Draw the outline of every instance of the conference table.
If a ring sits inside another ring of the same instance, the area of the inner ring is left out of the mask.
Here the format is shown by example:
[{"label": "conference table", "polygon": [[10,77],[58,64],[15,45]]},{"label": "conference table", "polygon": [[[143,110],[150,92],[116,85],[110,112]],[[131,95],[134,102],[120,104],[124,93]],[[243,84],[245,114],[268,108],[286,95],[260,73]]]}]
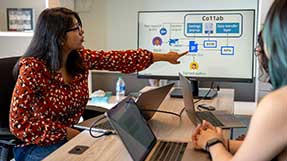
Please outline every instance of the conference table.
[{"label": "conference table", "polygon": [[[46,161],[65,161],[63,160],[73,161],[132,161],[132,159],[118,135],[112,135],[104,136],[99,138],[95,138],[91,137],[88,130],[85,130],[75,137],[51,154],[44,159]],[[184,155],[182,160],[199,161],[206,161],[210,159],[207,153],[199,150],[194,150],[190,142],[191,142],[192,131],[195,129],[195,125],[191,122],[185,110],[180,117],[164,113],[155,113],[151,120],[148,122],[157,139],[169,141],[189,142],[187,149],[189,151],[188,155]],[[218,96],[210,100],[201,100],[196,104],[208,104],[216,107],[216,110],[225,110],[233,114],[234,104],[234,89],[222,89],[218,92]],[[158,110],[163,110],[173,112],[179,114],[184,107],[182,98],[171,98],[168,94],[165,99],[160,106]],[[82,154],[72,154],[68,152],[78,145],[88,147]],[[95,119],[94,118],[83,122],[82,125],[89,126],[93,123]],[[225,137],[230,137],[230,130],[225,128],[224,133]],[[94,135],[98,135],[102,133],[93,132]],[[99,110],[100,107],[95,107],[95,110]],[[90,105],[89,110],[93,109]],[[108,109],[102,109],[103,111]]]}]

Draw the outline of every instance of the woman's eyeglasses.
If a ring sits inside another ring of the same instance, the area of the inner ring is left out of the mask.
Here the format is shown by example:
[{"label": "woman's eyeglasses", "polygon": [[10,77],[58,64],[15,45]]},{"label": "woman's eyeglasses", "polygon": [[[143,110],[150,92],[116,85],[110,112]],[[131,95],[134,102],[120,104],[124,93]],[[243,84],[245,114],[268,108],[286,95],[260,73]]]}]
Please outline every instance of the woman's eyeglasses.
[{"label": "woman's eyeglasses", "polygon": [[70,32],[73,31],[78,30],[78,32],[82,32],[82,26],[79,24],[77,24],[76,27],[71,28],[66,30],[66,32]]},{"label": "woman's eyeglasses", "polygon": [[261,55],[265,56],[264,45],[263,39],[262,36],[262,32],[261,30],[258,36],[257,45],[255,51],[255,56],[261,56]]},{"label": "woman's eyeglasses", "polygon": [[255,56],[258,57],[262,55],[263,54],[265,54],[264,48],[263,50],[262,47],[259,45],[258,44],[255,50]]},{"label": "woman's eyeglasses", "polygon": [[[261,65],[261,76],[260,74],[259,79],[265,82],[269,81],[269,76],[268,78],[269,73],[268,62],[269,61],[267,56],[264,50],[264,44],[262,36],[262,31],[261,31],[258,36],[258,43],[256,49],[255,54],[258,58],[259,62]],[[265,75],[266,73],[267,75],[267,76]]]}]

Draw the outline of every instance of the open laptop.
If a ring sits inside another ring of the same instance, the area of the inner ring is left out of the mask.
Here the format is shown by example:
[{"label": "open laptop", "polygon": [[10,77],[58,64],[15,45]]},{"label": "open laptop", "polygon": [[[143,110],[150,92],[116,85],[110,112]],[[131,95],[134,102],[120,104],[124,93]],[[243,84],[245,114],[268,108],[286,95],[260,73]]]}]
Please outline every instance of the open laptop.
[{"label": "open laptop", "polygon": [[136,104],[138,105],[139,109],[143,115],[146,120],[150,120],[157,111],[160,105],[171,89],[173,87],[174,83],[170,83],[170,84],[152,89],[142,93],[139,96],[136,100]]},{"label": "open laptop", "polygon": [[[143,116],[146,120],[150,120],[157,111],[163,101],[169,92],[172,87],[173,87],[174,83],[170,83],[170,84],[152,89],[151,89],[140,94],[136,100],[136,103]],[[112,130],[112,128],[110,124],[106,119],[95,126],[95,128],[101,129],[105,129]],[[165,111],[159,111],[162,112],[167,112]]]},{"label": "open laptop", "polygon": [[141,114],[136,103],[131,98],[127,98],[122,101],[116,106],[110,110],[105,113],[109,121],[119,136],[134,161],[141,161],[145,160],[156,161],[160,160],[167,161],[165,160],[177,161],[181,161],[187,149],[187,142],[170,142],[158,140],[157,139],[149,126],[146,121]]},{"label": "open laptop", "polygon": [[212,111],[197,111],[195,110],[195,106],[193,100],[192,87],[190,81],[186,78],[180,73],[179,72],[180,84],[180,85],[182,89],[185,109],[191,121],[196,125],[202,122],[202,120],[206,120],[208,121],[215,126],[223,128],[240,128],[247,127],[241,121],[232,114],[228,113],[225,111],[218,111],[220,110]]}]

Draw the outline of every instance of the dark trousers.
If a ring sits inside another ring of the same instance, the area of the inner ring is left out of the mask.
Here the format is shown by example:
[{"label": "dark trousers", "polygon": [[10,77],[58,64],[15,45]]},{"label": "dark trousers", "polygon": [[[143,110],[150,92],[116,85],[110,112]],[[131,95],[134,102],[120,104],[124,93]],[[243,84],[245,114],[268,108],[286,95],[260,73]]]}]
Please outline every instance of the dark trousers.
[{"label": "dark trousers", "polygon": [[42,160],[51,153],[53,152],[67,142],[66,138],[65,140],[63,140],[58,143],[46,146],[33,145],[29,145],[22,147],[14,147],[13,151],[14,153],[14,157],[16,161],[38,161]]}]

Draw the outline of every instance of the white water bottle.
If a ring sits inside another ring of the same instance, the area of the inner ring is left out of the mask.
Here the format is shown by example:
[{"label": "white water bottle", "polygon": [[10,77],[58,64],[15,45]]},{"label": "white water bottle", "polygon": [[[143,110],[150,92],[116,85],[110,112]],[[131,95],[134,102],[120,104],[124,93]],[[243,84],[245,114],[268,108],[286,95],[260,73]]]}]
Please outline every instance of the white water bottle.
[{"label": "white water bottle", "polygon": [[119,76],[117,81],[116,84],[116,96],[118,100],[125,96],[125,87],[126,89],[125,83],[121,76]]}]

